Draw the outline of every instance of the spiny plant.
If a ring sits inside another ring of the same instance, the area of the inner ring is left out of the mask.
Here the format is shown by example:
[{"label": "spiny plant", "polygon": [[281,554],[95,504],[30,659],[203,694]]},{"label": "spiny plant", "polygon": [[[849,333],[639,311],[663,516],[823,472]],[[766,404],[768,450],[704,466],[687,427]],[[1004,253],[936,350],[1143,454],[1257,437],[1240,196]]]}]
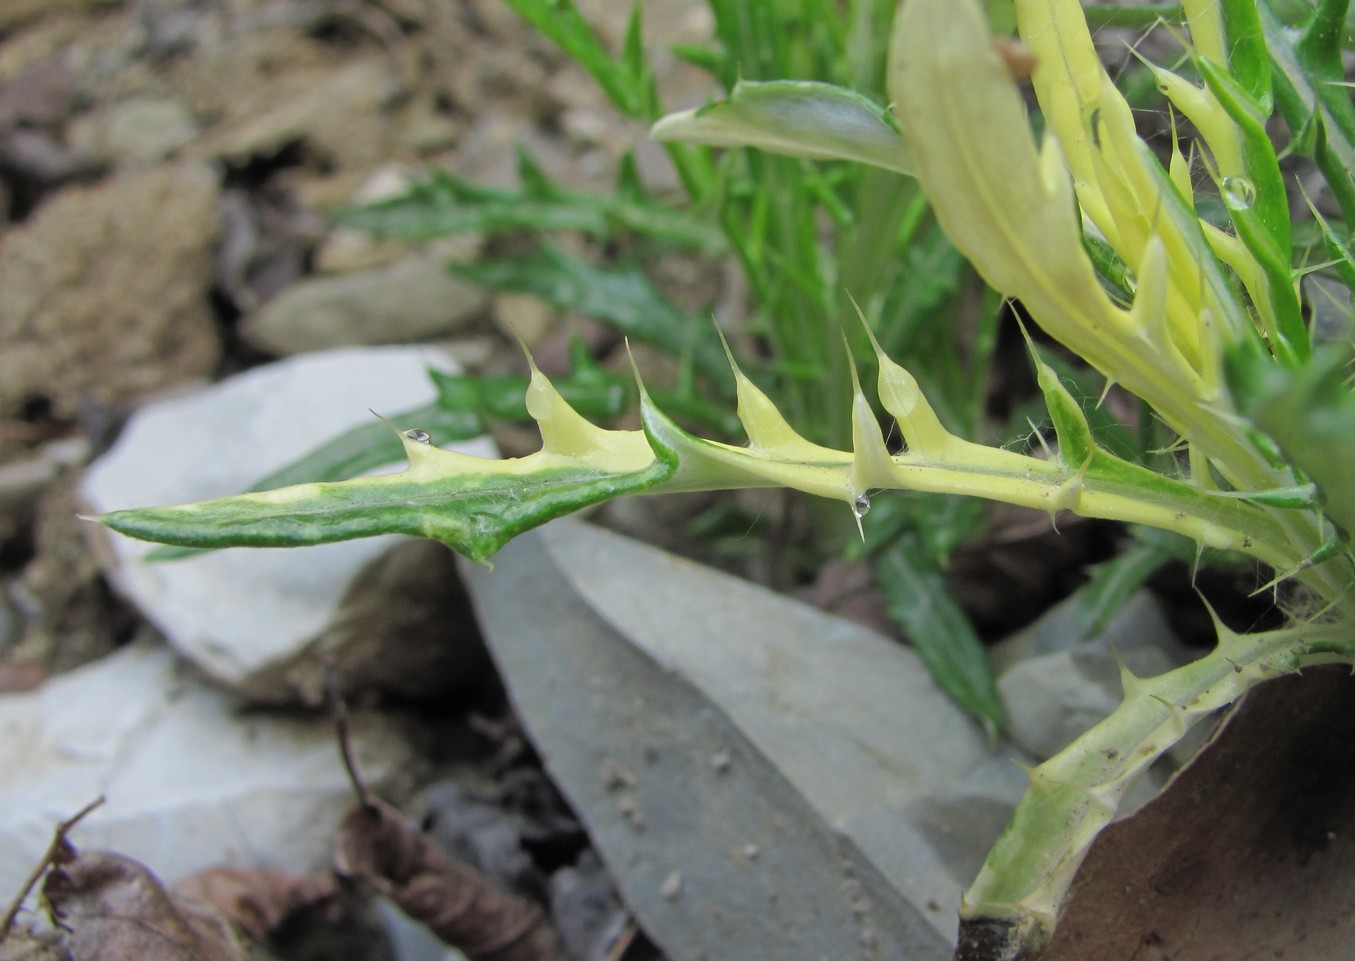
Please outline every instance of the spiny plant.
[{"label": "spiny plant", "polygon": [[[1001,305],[945,237],[916,181],[898,172],[898,132],[876,101],[884,96],[885,53],[894,0],[768,0],[755,6],[729,0],[706,0],[712,26],[710,41],[671,48],[736,96],[701,114],[699,134],[662,138],[685,197],[659,198],[644,186],[632,156],[622,157],[613,193],[581,191],[552,181],[524,151],[519,155],[517,188],[494,190],[436,168],[399,197],[336,213],[341,223],[415,242],[461,232],[532,237],[535,249],[450,265],[460,277],[496,290],[524,293],[597,321],[674,360],[678,373],[672,390],[649,384],[654,401],[679,423],[722,440],[740,437],[733,383],[711,318],[676,306],[649,277],[645,266],[666,254],[733,259],[747,288],[747,318],[719,320],[757,350],[741,350],[748,377],[772,395],[803,437],[825,446],[849,446],[852,360],[839,346],[844,330],[869,378],[874,358],[864,332],[854,321],[857,303],[889,356],[916,370],[943,423],[968,440],[981,435]],[[785,584],[810,575],[843,550],[861,553],[923,663],[953,699],[995,733],[1002,721],[1000,697],[978,634],[948,588],[944,570],[951,551],[984,533],[984,511],[975,503],[913,495],[877,508],[869,542],[857,548],[837,515],[808,498],[789,499],[775,521],[759,515],[735,518],[732,499],[723,499],[693,526],[706,553],[757,550],[749,530],[794,548],[763,553],[769,581]],[[620,115],[648,124],[664,114],[635,8],[615,56],[569,0],[504,0],[590,74]],[[557,240],[562,230],[608,250],[606,255],[569,253]],[[952,318],[965,311],[974,330],[963,342],[951,335]],[[455,410],[450,419],[466,420],[462,406],[444,390],[438,406]],[[584,386],[573,376],[555,382],[566,396]],[[736,544],[717,533],[732,527],[739,531]],[[859,152],[879,166],[845,161]],[[425,425],[442,442],[459,439]],[[711,144],[765,149],[712,150]]]},{"label": "spiny plant", "polygon": [[[723,104],[663,121],[659,136],[704,138],[847,158],[913,174],[950,239],[994,289],[1015,300],[1045,333],[1146,404],[1176,436],[1178,455],[1158,470],[1124,459],[1100,444],[1084,410],[1039,350],[1030,353],[1057,440],[1041,457],[976,443],[949,431],[911,373],[892,361],[866,324],[862,327],[879,405],[896,424],[906,448],[893,451],[860,382],[850,392],[850,450],[806,440],[730,356],[745,445],[702,439],[679,427],[641,385],[639,431],[606,430],[589,423],[534,367],[525,402],[544,439],[540,452],[512,460],[482,460],[438,449],[420,427],[401,434],[410,467],[402,474],[302,485],[185,506],[120,511],[101,521],[127,535],[194,547],[302,545],[396,531],[435,538],[482,562],[510,538],[551,518],[621,494],[780,486],[838,501],[861,524],[872,499],[892,490],[961,494],[1159,528],[1266,565],[1292,600],[1286,627],[1239,634],[1216,620],[1218,646],[1199,660],[1153,679],[1124,674],[1124,700],[1111,715],[1030,773],[1031,786],[962,902],[961,952],[968,958],[1024,958],[1048,941],[1071,880],[1096,834],[1113,818],[1128,785],[1191,727],[1268,678],[1323,663],[1355,664],[1355,559],[1346,533],[1355,521],[1355,401],[1349,388],[1350,329],[1327,334],[1308,324],[1297,288],[1302,273],[1320,269],[1348,290],[1355,287],[1349,228],[1355,217],[1355,114],[1341,74],[1341,41],[1349,0],[1325,0],[1295,13],[1275,0],[1192,0],[1181,5],[1189,36],[1181,73],[1153,66],[1158,87],[1198,133],[1197,152],[1185,153],[1175,135],[1165,164],[1138,138],[1130,106],[1103,69],[1077,0],[1014,0],[1021,54],[1044,119],[1043,137],[1033,137],[1010,50],[998,45],[978,0],[905,0],[894,20],[887,71],[892,114],[836,88],[800,84],[738,89]],[[1286,150],[1312,158],[1339,209],[1340,218],[1312,214],[1313,235],[1327,262],[1297,268],[1290,198],[1267,124],[1278,109],[1291,134]],[[1220,222],[1203,217],[1210,195],[1219,197]],[[761,98],[754,120],[740,110]]]}]

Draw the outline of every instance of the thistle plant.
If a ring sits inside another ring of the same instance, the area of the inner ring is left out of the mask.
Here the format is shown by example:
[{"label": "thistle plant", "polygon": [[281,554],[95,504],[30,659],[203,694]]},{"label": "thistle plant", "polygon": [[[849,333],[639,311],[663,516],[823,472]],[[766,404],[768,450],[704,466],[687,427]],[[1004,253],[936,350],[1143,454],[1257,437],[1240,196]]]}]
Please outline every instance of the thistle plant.
[{"label": "thistle plant", "polygon": [[[1032,343],[1031,358],[1057,440],[1041,457],[979,444],[949,431],[911,373],[891,360],[866,323],[844,336],[844,352],[863,342],[877,401],[906,443],[892,449],[863,384],[852,379],[849,450],[804,438],[730,355],[745,444],[702,439],[681,428],[640,386],[641,430],[606,430],[585,420],[534,366],[525,404],[542,431],[542,450],[522,458],[489,462],[439,449],[415,423],[400,436],[410,465],[402,474],[302,485],[186,506],[122,511],[101,520],[124,534],[191,547],[299,545],[393,532],[436,538],[482,563],[509,539],[544,521],[621,494],[782,486],[842,503],[844,523],[868,524],[871,499],[893,490],[956,494],[1149,526],[1183,535],[1204,550],[1235,552],[1274,572],[1264,589],[1285,589],[1292,619],[1280,629],[1240,635],[1216,620],[1218,645],[1201,659],[1157,678],[1124,677],[1124,700],[1110,716],[1031,772],[1029,791],[962,902],[961,950],[968,957],[1017,958],[1036,952],[1053,931],[1067,888],[1095,836],[1114,816],[1128,785],[1191,727],[1268,678],[1322,663],[1355,664],[1355,561],[1346,532],[1355,524],[1355,404],[1347,385],[1350,330],[1323,337],[1308,322],[1297,289],[1302,272],[1319,269],[1355,289],[1348,225],[1355,222],[1355,109],[1341,83],[1341,38],[1349,0],[1322,1],[1289,23],[1269,0],[1192,0],[1183,4],[1186,75],[1154,65],[1156,85],[1199,135],[1192,148],[1175,136],[1165,165],[1137,135],[1131,108],[1101,65],[1077,0],[1014,0],[1021,63],[995,38],[978,0],[905,0],[895,18],[886,71],[892,113],[840,88],[804,83],[745,85],[720,104],[663,120],[657,136],[753,145],[798,155],[846,158],[914,176],[949,238],[993,289],[1019,302],[1032,323],[1115,384],[1142,399],[1179,440],[1166,470],[1151,469],[1107,451],[1065,384]],[[1340,209],[1340,218],[1311,215],[1319,262],[1295,267],[1291,197],[1266,125],[1278,108],[1292,135],[1286,150],[1311,157]],[[1033,135],[1020,87],[1027,72],[1045,122],[1041,138]],[[1226,222],[1201,217],[1207,195],[1220,198]]]}]

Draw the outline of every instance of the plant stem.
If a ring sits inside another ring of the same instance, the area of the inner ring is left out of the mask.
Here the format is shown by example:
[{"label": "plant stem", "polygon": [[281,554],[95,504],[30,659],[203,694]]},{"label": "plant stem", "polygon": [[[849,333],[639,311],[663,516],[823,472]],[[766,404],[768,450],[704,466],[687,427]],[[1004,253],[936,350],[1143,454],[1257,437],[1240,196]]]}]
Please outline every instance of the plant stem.
[{"label": "plant stem", "polygon": [[1066,890],[1098,832],[1113,818],[1128,785],[1200,720],[1227,705],[1264,680],[1323,663],[1355,664],[1355,631],[1348,619],[1326,624],[1301,624],[1261,634],[1237,635],[1216,621],[1220,642],[1214,651],[1197,661],[1152,679],[1138,679],[1123,669],[1124,699],[1114,712],[1059,753],[1030,772],[1031,787],[964,898],[962,916],[968,924],[990,927],[995,920],[1005,927],[1012,944],[1035,949],[1052,933]]}]

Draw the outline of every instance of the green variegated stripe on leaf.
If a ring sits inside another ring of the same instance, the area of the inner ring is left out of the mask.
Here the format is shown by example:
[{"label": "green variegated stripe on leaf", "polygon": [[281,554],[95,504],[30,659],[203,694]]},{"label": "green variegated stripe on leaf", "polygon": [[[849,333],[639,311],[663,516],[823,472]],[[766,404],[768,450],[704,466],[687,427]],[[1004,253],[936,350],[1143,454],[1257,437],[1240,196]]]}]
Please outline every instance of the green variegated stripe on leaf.
[{"label": "green variegated stripe on leaf", "polygon": [[[531,420],[525,400],[530,378],[515,375],[483,377],[430,369],[426,372],[438,392],[435,402],[354,427],[305,452],[301,457],[257,480],[247,491],[253,493],[300,484],[347,480],[400,461],[405,457],[400,431],[391,429],[391,423],[415,425],[443,445],[484,436],[493,421],[521,422]],[[607,419],[619,416],[627,407],[634,390],[631,381],[603,369],[589,354],[581,339],[573,339],[569,348],[572,370],[566,378],[554,381],[554,386],[572,407],[593,419]],[[145,556],[149,561],[166,561],[196,555],[199,549],[163,545]],[[720,407],[717,423],[723,428],[730,415]],[[688,398],[672,398],[688,413],[691,405],[680,402]]]},{"label": "green variegated stripe on leaf", "polygon": [[609,431],[594,426],[574,411],[542,374],[534,370],[526,401],[530,415],[540,424],[544,448],[533,455],[510,460],[487,460],[430,445],[424,432],[414,429],[400,435],[409,464],[404,472],[339,481],[305,484],[175,507],[124,510],[103,516],[102,523],[129,536],[189,547],[214,548],[237,546],[291,547],[393,533],[433,538],[482,563],[513,537],[548,520],[621,494],[639,492],[673,474],[676,455],[661,446],[651,446],[641,431]]},{"label": "green variegated stripe on leaf", "polygon": [[906,174],[913,172],[907,146],[887,111],[854,91],[819,81],[739,81],[727,99],[664,117],[652,128],[651,135],[660,140],[689,142],[721,147],[751,147],[800,158],[852,160]]}]

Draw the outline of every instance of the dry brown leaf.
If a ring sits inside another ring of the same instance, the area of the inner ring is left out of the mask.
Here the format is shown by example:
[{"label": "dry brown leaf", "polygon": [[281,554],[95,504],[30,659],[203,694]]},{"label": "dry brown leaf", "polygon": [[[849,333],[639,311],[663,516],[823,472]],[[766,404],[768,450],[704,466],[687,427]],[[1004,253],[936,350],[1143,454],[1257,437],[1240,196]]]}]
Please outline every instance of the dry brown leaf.
[{"label": "dry brown leaf", "polygon": [[174,898],[145,866],[125,856],[105,851],[84,851],[53,865],[43,884],[43,897],[54,922],[68,930],[71,961],[248,961],[248,951],[226,921],[206,906]]},{"label": "dry brown leaf", "polygon": [[17,693],[32,690],[41,685],[51,673],[43,666],[35,663],[7,658],[0,661],[0,694]]},{"label": "dry brown leaf", "polygon": [[1057,932],[1040,961],[1223,961],[1281,957],[1288,961],[1332,961],[1355,954],[1355,754],[1355,681],[1346,670],[1326,669],[1273,681],[1257,689],[1233,716],[1215,741],[1154,800],[1130,817],[1107,828],[1097,840],[1079,874]]},{"label": "dry brown leaf", "polygon": [[285,871],[266,868],[235,868],[219,867],[200,872],[174,884],[170,893],[177,899],[185,897],[208,904],[236,927],[257,942],[265,942],[293,912],[336,898],[339,889],[335,877],[327,874],[300,875]]},{"label": "dry brown leaf", "polygon": [[400,813],[381,802],[355,805],[340,823],[336,847],[336,870],[363,882],[429,928],[440,939],[465,953],[473,961],[567,961],[556,935],[538,905],[501,890],[479,872],[452,857],[436,841],[410,827]]}]

